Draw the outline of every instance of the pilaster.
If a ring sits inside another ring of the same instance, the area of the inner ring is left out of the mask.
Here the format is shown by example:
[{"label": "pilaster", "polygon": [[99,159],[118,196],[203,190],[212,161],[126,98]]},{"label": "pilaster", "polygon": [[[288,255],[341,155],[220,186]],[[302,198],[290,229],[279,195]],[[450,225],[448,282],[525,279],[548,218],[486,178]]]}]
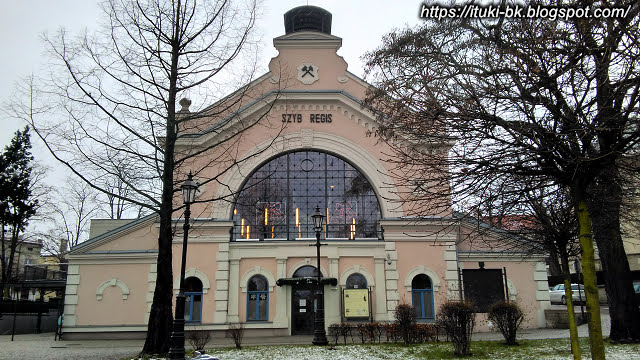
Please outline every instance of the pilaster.
[{"label": "pilaster", "polygon": [[395,242],[385,242],[385,255],[391,259],[391,264],[385,264],[385,269],[386,301],[386,306],[387,318],[390,319],[398,304],[399,299],[398,282],[399,275],[396,266],[398,257],[395,245]]},{"label": "pilaster", "polygon": [[153,263],[155,264],[150,264],[150,268],[149,270],[147,284],[148,282],[148,287],[146,297],[146,304],[147,304],[145,313],[144,318],[144,324],[147,325],[149,320],[155,290],[157,274],[157,264]]},{"label": "pilaster", "polygon": [[373,310],[375,314],[374,320],[379,321],[384,321],[391,320],[388,316],[386,305],[386,293],[385,270],[385,259],[379,258],[375,258],[375,279],[376,285],[374,291],[375,307]]},{"label": "pilaster", "polygon": [[[287,293],[289,286],[275,286],[276,300],[276,314],[274,320],[274,327],[288,327],[287,304],[290,302]],[[276,270],[276,278],[286,278],[286,258],[276,258],[277,265]]]},{"label": "pilaster", "polygon": [[228,314],[229,278],[229,243],[218,243],[218,251],[216,255],[217,268],[216,275],[215,304],[214,323],[226,323],[228,320]]},{"label": "pilaster", "polygon": [[227,310],[228,308],[227,322],[232,323],[236,323],[240,321],[239,316],[238,310],[240,305],[238,295],[240,286],[239,281],[239,266],[240,260],[236,259],[229,260],[230,267],[229,265],[228,295],[228,299]]}]

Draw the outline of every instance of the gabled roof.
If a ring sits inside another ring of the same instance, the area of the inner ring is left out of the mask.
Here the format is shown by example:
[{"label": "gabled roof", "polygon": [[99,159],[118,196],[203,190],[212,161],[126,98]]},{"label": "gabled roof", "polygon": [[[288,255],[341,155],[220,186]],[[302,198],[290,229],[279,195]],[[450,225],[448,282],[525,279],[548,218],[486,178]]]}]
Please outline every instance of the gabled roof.
[{"label": "gabled roof", "polygon": [[148,226],[156,222],[159,216],[154,213],[138,219],[133,219],[128,223],[106,232],[79,244],[71,248],[69,255],[78,255],[86,253],[110,241],[141,228]]}]

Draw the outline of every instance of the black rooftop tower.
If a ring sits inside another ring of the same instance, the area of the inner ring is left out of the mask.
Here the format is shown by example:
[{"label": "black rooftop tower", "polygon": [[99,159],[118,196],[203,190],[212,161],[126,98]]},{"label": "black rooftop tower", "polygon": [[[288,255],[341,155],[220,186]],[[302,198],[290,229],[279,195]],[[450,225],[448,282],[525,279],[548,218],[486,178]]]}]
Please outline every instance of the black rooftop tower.
[{"label": "black rooftop tower", "polygon": [[285,32],[287,34],[294,32],[305,31],[317,31],[331,35],[331,26],[332,14],[329,12],[319,7],[306,5],[294,8],[284,14]]}]

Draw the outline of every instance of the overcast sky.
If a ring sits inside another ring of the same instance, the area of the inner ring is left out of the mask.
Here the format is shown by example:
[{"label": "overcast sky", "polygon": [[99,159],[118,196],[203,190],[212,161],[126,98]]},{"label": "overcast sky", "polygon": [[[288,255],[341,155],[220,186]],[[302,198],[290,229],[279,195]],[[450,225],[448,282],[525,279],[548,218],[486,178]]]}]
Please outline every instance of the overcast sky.
[{"label": "overcast sky", "polygon": [[[87,27],[90,28],[103,16],[97,1],[89,0],[0,0],[0,39],[4,50],[0,60],[0,103],[5,104],[12,101],[15,83],[29,74],[37,74],[48,62],[40,36],[45,32],[53,35],[62,26],[68,33],[77,34]],[[272,44],[273,38],[284,34],[283,15],[288,9],[307,4],[321,7],[332,13],[332,34],[343,38],[343,48],[337,52],[349,63],[349,70],[359,76],[363,75],[361,55],[378,47],[381,37],[394,28],[402,28],[405,24],[414,25],[419,22],[418,15],[421,0],[397,0],[392,2],[385,0],[265,0],[261,9],[262,14],[257,23],[259,33],[263,34],[262,43],[265,68],[271,58],[277,54]],[[24,123],[7,119],[0,119],[0,147],[4,148],[18,128],[25,127]],[[42,146],[33,138],[35,158],[45,164],[54,160],[47,160]]]}]

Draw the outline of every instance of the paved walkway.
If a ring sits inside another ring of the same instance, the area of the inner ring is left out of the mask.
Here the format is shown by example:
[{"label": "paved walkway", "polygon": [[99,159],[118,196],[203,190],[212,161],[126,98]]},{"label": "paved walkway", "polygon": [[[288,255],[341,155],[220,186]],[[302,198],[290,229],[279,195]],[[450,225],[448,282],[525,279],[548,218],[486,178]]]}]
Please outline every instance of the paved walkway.
[{"label": "paved walkway", "polygon": [[[142,348],[144,340],[70,340],[54,341],[54,333],[40,334],[15,335],[15,340],[11,342],[11,335],[0,335],[0,360],[31,359],[66,360],[82,360],[86,359],[99,360],[117,360],[134,357]],[[289,337],[267,337],[245,338],[243,342],[244,346],[259,345],[296,344],[310,344],[313,336],[291,336]],[[518,332],[518,339],[569,338],[569,329],[531,329]],[[490,332],[488,333],[477,333],[473,335],[473,340],[503,340],[502,335],[498,332]],[[228,338],[213,338],[208,347],[233,347],[233,341]],[[602,318],[603,335],[608,336],[610,325],[610,320],[608,312],[603,311]],[[579,336],[584,337],[588,336],[587,324],[579,326]]]}]

